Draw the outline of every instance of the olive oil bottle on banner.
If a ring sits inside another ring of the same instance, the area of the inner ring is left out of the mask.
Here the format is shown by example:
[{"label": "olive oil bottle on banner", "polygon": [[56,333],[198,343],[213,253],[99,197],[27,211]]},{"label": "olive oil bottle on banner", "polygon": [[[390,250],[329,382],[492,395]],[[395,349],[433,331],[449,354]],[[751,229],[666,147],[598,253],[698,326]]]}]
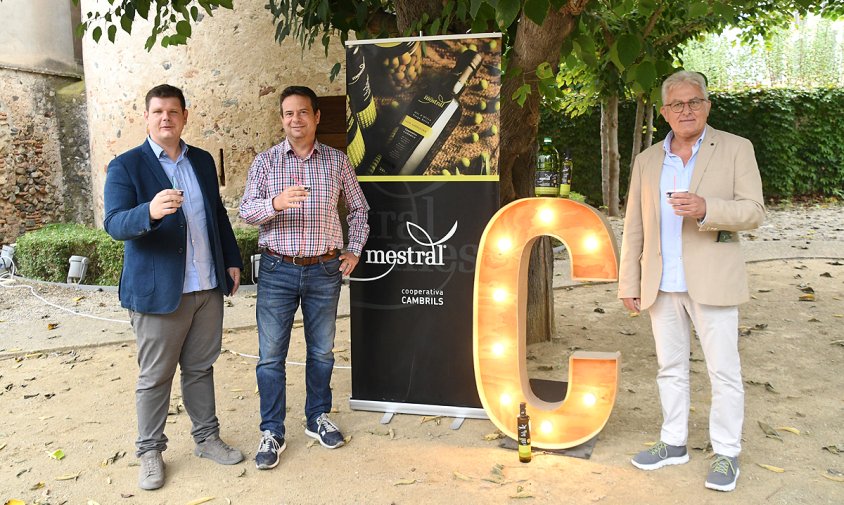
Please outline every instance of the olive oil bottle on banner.
[{"label": "olive oil bottle on banner", "polygon": [[423,172],[425,168],[422,163],[435,143],[444,133],[449,122],[461,109],[459,100],[468,80],[472,77],[482,61],[482,56],[473,50],[467,50],[460,54],[454,67],[446,78],[437,82],[430,88],[415,97],[409,105],[407,114],[388,138],[388,143],[380,163],[382,168],[388,173],[399,175],[413,175]]},{"label": "olive oil bottle on banner", "polygon": [[570,194],[573,166],[573,162],[569,151],[567,148],[561,165],[559,185],[559,196],[563,198],[568,198]]},{"label": "olive oil bottle on banner", "polygon": [[532,454],[530,430],[530,419],[526,412],[526,403],[521,401],[519,415],[517,419],[518,453],[520,462],[525,463],[531,462]]},{"label": "olive oil bottle on banner", "polygon": [[347,138],[347,155],[351,164],[356,168],[360,166],[366,154],[366,148],[365,143],[356,114],[352,113],[347,95],[346,106]]},{"label": "olive oil bottle on banner", "polygon": [[535,178],[535,196],[540,197],[557,197],[559,194],[559,189],[560,161],[559,154],[553,145],[551,137],[544,137],[543,141],[539,148],[536,159]]},{"label": "olive oil bottle on banner", "polygon": [[356,116],[360,128],[367,129],[371,127],[375,122],[377,118],[377,111],[373,98],[370,83],[369,74],[366,67],[366,63],[363,52],[360,46],[352,47],[347,70],[347,96],[349,97],[351,109]]}]

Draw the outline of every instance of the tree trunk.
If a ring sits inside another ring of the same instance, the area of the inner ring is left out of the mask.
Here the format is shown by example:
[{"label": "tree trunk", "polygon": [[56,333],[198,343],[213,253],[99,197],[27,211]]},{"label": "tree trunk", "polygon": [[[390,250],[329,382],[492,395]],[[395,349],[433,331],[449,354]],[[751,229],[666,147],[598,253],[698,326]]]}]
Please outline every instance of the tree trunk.
[{"label": "tree trunk", "polygon": [[[538,80],[535,74],[536,67],[543,62],[550,62],[555,72],[558,65],[562,44],[571,32],[579,16],[590,0],[570,0],[566,6],[558,10],[550,9],[541,27],[524,16],[518,25],[509,57],[508,74],[513,75],[517,68],[523,72],[515,77],[504,79],[501,89],[499,177],[500,181],[500,202],[502,206],[517,199],[533,196],[534,163],[536,151],[536,138],[538,129],[540,96],[536,86]],[[549,340],[554,330],[553,319],[552,276],[553,260],[548,239],[537,241],[546,243],[536,259],[531,261],[529,275],[528,317],[526,323],[527,343]],[[443,0],[395,0],[398,29],[403,32],[425,12],[441,12]],[[522,107],[510,98],[523,83],[531,84],[531,91]]]},{"label": "tree trunk", "polygon": [[602,102],[601,107],[600,135],[601,141],[601,169],[602,191],[602,203],[604,207],[608,207],[609,201],[609,121],[607,104]]},{"label": "tree trunk", "polygon": [[630,161],[630,170],[632,171],[635,159],[641,151],[644,131],[644,125],[643,125],[645,113],[645,100],[643,95],[639,95],[637,98],[637,105],[635,118],[633,128],[633,139],[631,156]]},{"label": "tree trunk", "polygon": [[[519,23],[508,66],[510,73],[514,68],[523,69],[520,76],[503,80],[501,95],[501,149],[499,161],[500,177],[500,202],[504,205],[516,199],[533,196],[537,130],[538,132],[540,96],[536,86],[535,68],[542,62],[551,62],[555,69],[559,60],[562,43],[571,31],[576,19],[572,14],[563,10],[549,13],[541,27],[524,17]],[[549,341],[554,332],[553,293],[552,279],[553,273],[553,255],[548,238],[538,241],[532,252],[528,278],[528,293],[526,325],[526,343]],[[510,98],[523,83],[531,84],[531,91],[522,107]]]},{"label": "tree trunk", "polygon": [[607,212],[609,216],[619,216],[619,190],[620,168],[620,156],[618,144],[618,111],[619,97],[615,94],[609,97],[607,106],[608,114],[608,146],[607,151],[609,159],[608,162],[608,193]]},{"label": "tree trunk", "polygon": [[652,104],[649,99],[646,103],[647,103],[647,107],[645,117],[646,128],[645,133],[644,147],[645,149],[649,147],[653,144],[653,136],[654,130],[653,126],[655,110],[654,104]]},{"label": "tree trunk", "polygon": [[[570,14],[568,8],[557,11],[551,11],[540,27],[525,17],[519,22],[508,65],[508,73],[513,74],[516,69],[522,69],[521,75],[504,79],[501,91],[501,152],[499,161],[501,193],[500,198],[502,206],[516,199],[533,196],[533,168],[531,164],[535,155],[539,116],[540,95],[536,87],[538,80],[535,74],[536,67],[543,62],[550,61],[555,72],[558,65],[562,43],[571,31],[577,18]],[[531,91],[522,107],[511,98],[523,83],[531,84]]]}]

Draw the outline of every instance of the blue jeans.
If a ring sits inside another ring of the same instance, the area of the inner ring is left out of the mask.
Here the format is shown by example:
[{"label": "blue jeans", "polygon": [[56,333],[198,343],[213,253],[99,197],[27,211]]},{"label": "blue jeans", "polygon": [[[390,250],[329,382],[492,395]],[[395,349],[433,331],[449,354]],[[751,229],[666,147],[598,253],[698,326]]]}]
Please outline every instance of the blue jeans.
[{"label": "blue jeans", "polygon": [[320,414],[330,412],[332,401],[330,383],[334,362],[333,352],[337,309],[342,277],[339,258],[307,266],[297,266],[265,253],[261,257],[258,283],[256,313],[259,341],[259,357],[256,373],[260,397],[261,431],[268,430],[279,436],[285,436],[284,423],[286,412],[286,377],[285,362],[289,349],[291,330],[295,314],[300,303],[302,307],[306,348],[306,397],[305,412],[308,422],[315,420]]}]

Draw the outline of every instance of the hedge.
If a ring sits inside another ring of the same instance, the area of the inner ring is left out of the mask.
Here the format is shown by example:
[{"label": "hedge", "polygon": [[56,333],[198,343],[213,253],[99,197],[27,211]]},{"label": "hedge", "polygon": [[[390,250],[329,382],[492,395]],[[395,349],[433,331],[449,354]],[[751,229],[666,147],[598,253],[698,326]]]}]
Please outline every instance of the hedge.
[{"label": "hedge", "polygon": [[[16,242],[15,261],[19,274],[25,277],[56,282],[66,282],[70,255],[86,256],[89,260],[88,268],[83,284],[98,285],[117,285],[122,268],[123,242],[113,240],[104,230],[91,228],[76,224],[50,224],[38,230],[29,232],[19,237]],[[234,231],[244,264],[241,280],[241,284],[252,284],[250,255],[257,253],[258,229],[254,227],[236,227]]]},{"label": "hedge", "polygon": [[[844,198],[844,88],[806,90],[772,89],[756,89],[739,92],[710,92],[712,106],[708,122],[711,126],[750,139],[754,146],[766,197],[776,199],[820,196]],[[573,119],[552,111],[543,111],[540,124],[540,136],[551,136],[560,152],[570,149],[574,163],[572,188],[585,195],[592,205],[601,203],[600,112],[597,108],[589,114]],[[629,172],[635,104],[630,101],[619,105],[620,193],[626,195]],[[661,142],[670,129],[667,122],[659,116],[655,121],[654,142]]]}]

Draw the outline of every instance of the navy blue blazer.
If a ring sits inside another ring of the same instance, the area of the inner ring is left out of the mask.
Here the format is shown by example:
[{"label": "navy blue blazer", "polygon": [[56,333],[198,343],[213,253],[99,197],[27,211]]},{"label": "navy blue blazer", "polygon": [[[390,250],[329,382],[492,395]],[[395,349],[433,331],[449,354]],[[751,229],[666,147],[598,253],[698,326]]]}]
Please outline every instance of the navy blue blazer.
[{"label": "navy blue blazer", "polygon": [[[113,239],[124,241],[124,256],[119,288],[119,298],[123,307],[141,313],[164,314],[174,312],[178,307],[182,293],[185,273],[187,231],[185,215],[182,209],[155,222],[151,222],[148,205],[157,193],[172,186],[149,144],[146,140],[142,145],[115,158],[109,165],[104,189],[105,229]],[[204,198],[207,227],[219,290],[229,295],[232,282],[225,270],[231,267],[243,268],[239,249],[225,208],[220,197],[214,161],[210,153],[189,145],[186,155],[192,165]]]}]

